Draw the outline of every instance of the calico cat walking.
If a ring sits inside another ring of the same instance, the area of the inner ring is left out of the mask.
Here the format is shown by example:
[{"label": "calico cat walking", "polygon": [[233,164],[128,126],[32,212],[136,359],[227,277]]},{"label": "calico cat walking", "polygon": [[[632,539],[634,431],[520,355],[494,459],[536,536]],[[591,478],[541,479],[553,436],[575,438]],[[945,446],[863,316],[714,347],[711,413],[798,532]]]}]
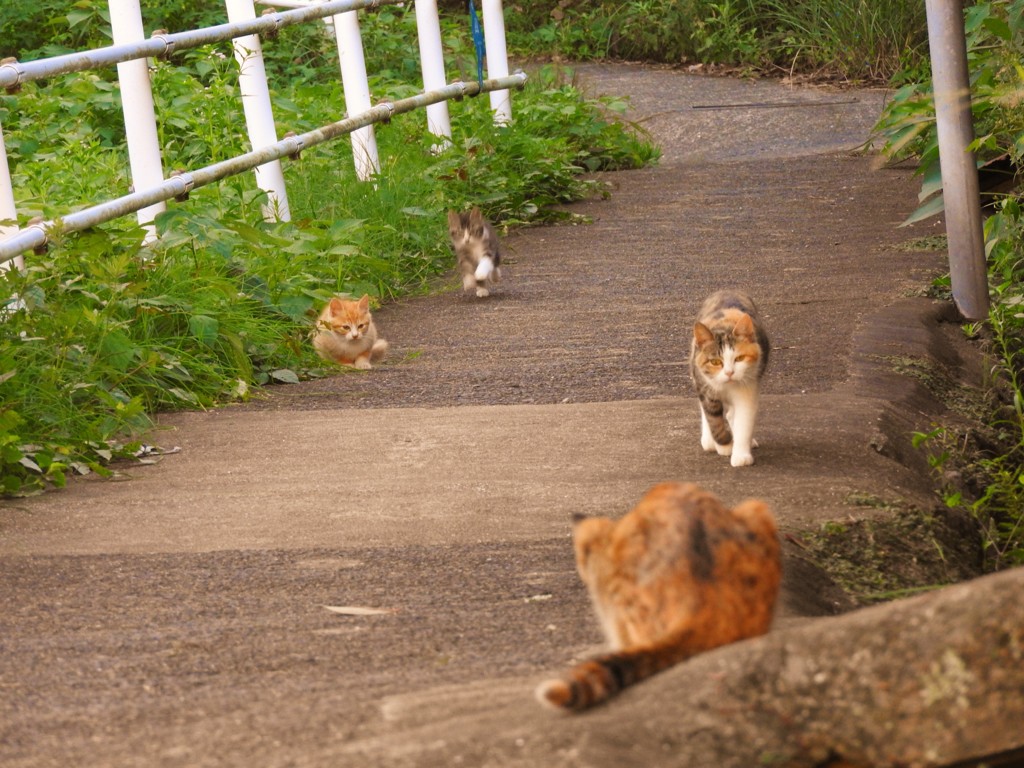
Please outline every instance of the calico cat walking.
[{"label": "calico cat walking", "polygon": [[695,325],[690,358],[691,375],[699,397],[701,409],[701,445],[704,450],[731,457],[730,464],[735,467],[754,464],[752,449],[757,445],[753,433],[758,404],[759,383],[768,361],[770,348],[767,335],[759,320],[753,300],[745,294],[737,291],[721,291],[712,295],[704,302]]},{"label": "calico cat walking", "polygon": [[485,220],[479,209],[475,207],[471,211],[460,213],[452,210],[448,212],[449,233],[462,276],[464,290],[469,291],[475,289],[477,297],[483,298],[489,295],[488,285],[495,283],[500,279],[500,268],[501,257],[498,238],[493,226]]},{"label": "calico cat walking", "polygon": [[650,490],[630,513],[617,522],[604,518],[574,516],[573,538],[578,571],[588,590],[599,621],[612,651],[580,663],[561,678],[542,683],[536,691],[539,701],[556,709],[581,710],[599,704],[625,688],[692,656],[726,644],[765,633],[770,628],[781,576],[780,551],[775,521],[766,503],[749,499],[730,511],[714,496],[691,483],[661,483]]},{"label": "calico cat walking", "polygon": [[369,307],[369,296],[365,295],[357,301],[342,299],[338,297],[332,298],[320,315],[316,326],[317,332],[313,338],[313,347],[323,359],[362,369],[372,369],[371,363],[379,361],[388,350],[388,342],[378,337]]}]

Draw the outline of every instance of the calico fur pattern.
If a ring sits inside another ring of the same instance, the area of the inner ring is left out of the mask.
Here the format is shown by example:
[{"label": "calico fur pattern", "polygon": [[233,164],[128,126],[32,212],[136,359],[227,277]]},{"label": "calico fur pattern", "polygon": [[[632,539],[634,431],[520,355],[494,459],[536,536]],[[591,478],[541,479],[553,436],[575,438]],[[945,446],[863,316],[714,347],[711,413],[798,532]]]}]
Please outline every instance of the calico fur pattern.
[{"label": "calico fur pattern", "polygon": [[449,234],[463,280],[463,290],[468,291],[475,290],[477,297],[483,298],[489,295],[488,286],[500,280],[501,275],[500,270],[501,256],[498,237],[493,227],[483,216],[479,208],[475,207],[471,211],[459,213],[451,209],[448,213]]},{"label": "calico fur pattern", "polygon": [[704,302],[694,326],[690,358],[690,372],[700,401],[701,419],[701,446],[706,451],[730,457],[732,467],[754,464],[752,449],[757,445],[753,433],[757,412],[760,381],[768,362],[770,345],[753,300],[740,291],[727,290],[715,293]]},{"label": "calico fur pattern", "polygon": [[574,518],[573,537],[578,571],[586,586],[611,651],[582,662],[560,678],[542,683],[537,690],[538,700],[556,709],[581,710],[602,703],[624,689],[701,652],[767,632],[771,624],[781,576],[780,550],[774,517],[764,502],[750,499],[729,510],[714,496],[692,483],[661,483],[650,490],[633,510],[620,520],[578,516]]},{"label": "calico fur pattern", "polygon": [[388,348],[388,342],[379,338],[369,307],[369,296],[365,295],[357,301],[333,297],[320,314],[313,339],[313,346],[321,358],[345,365],[349,365],[362,369],[371,369],[373,363],[382,359]]}]

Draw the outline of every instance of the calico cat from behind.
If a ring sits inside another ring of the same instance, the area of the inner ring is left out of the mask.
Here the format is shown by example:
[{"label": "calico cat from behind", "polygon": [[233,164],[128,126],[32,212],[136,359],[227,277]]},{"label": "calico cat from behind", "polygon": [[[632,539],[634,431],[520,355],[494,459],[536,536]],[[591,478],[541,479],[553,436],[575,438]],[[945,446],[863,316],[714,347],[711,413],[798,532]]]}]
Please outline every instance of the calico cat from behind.
[{"label": "calico cat from behind", "polygon": [[691,375],[700,400],[702,425],[701,432],[701,446],[706,451],[730,457],[730,464],[735,467],[753,464],[752,448],[756,446],[753,435],[758,403],[759,383],[767,364],[770,350],[767,334],[760,322],[753,300],[745,294],[737,291],[719,291],[708,298],[703,304],[694,327],[690,359]]},{"label": "calico cat from behind", "polygon": [[462,276],[464,290],[469,291],[475,288],[476,296],[482,298],[489,295],[488,286],[500,280],[500,267],[501,257],[498,238],[493,226],[485,220],[479,208],[474,207],[471,211],[459,213],[451,209],[448,213],[449,234]]},{"label": "calico cat from behind", "polygon": [[378,337],[369,307],[369,296],[365,295],[357,301],[333,297],[320,314],[313,339],[313,347],[323,359],[362,369],[372,369],[371,363],[379,361],[388,350],[388,342]]},{"label": "calico cat from behind", "polygon": [[621,690],[701,652],[769,631],[781,576],[780,551],[775,521],[766,503],[750,499],[729,510],[714,496],[691,483],[661,483],[650,490],[633,510],[619,521],[583,516],[574,517],[573,537],[578,571],[586,586],[611,651],[584,661],[559,678],[542,683],[536,691],[539,701],[557,709],[582,710],[605,701]]}]

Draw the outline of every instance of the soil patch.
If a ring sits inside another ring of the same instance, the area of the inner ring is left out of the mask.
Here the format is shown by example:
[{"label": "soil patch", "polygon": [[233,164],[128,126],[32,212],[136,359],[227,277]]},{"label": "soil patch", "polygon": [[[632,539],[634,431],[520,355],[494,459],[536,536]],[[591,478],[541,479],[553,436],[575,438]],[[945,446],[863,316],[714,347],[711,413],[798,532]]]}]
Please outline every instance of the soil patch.
[{"label": "soil patch", "polygon": [[860,605],[901,598],[979,576],[982,572],[982,549],[976,524],[966,513],[943,509],[925,510],[897,505],[872,496],[864,496],[850,500],[872,516],[827,522],[816,531],[808,531],[793,540],[807,552],[809,558],[826,572]]}]

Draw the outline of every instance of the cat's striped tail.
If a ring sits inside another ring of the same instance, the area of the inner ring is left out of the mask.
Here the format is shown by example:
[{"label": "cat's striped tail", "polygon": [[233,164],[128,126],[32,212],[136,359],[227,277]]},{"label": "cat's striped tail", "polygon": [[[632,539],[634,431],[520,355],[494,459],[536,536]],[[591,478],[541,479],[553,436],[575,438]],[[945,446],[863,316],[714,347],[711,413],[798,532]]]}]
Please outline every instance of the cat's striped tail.
[{"label": "cat's striped tail", "polygon": [[546,681],[536,688],[536,696],[540,702],[556,709],[579,711],[601,704],[625,689],[654,675],[693,655],[694,651],[676,642],[655,647],[637,648],[604,654],[586,660],[571,669],[560,678]]}]

